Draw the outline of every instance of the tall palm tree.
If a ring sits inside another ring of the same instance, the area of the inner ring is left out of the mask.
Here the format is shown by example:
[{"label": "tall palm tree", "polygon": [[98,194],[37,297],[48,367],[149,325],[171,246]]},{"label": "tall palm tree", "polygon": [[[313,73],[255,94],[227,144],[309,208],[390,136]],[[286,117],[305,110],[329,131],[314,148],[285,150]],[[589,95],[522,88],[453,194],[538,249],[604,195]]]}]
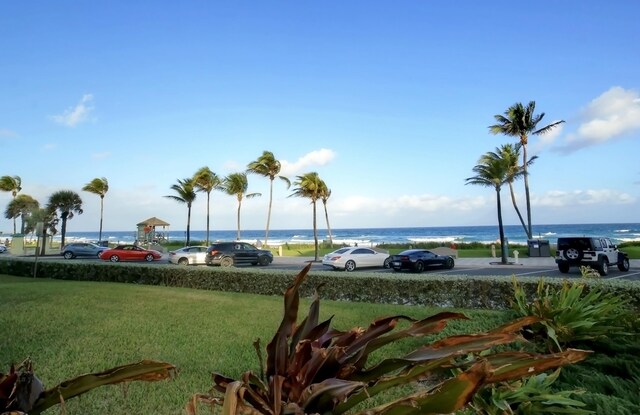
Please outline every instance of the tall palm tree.
[{"label": "tall palm tree", "polygon": [[57,212],[61,221],[61,246],[65,246],[65,241],[67,220],[74,218],[74,213],[81,214],[83,213],[81,197],[75,192],[70,190],[62,190],[54,193],[50,196],[46,209],[52,212]]},{"label": "tall palm tree", "polygon": [[498,155],[499,149],[495,152],[489,152],[482,156],[477,164],[473,169],[476,175],[466,179],[466,184],[478,185],[488,187],[493,187],[496,192],[499,233],[501,248],[501,260],[502,264],[508,264],[507,251],[505,242],[503,221],[502,218],[501,195],[501,188],[503,184],[507,182],[509,167],[503,158]]},{"label": "tall palm tree", "polygon": [[5,213],[5,217],[8,219],[15,219],[19,216],[21,219],[21,234],[25,234],[25,229],[27,220],[34,210],[39,209],[39,202],[29,195],[21,194],[15,197],[7,206]]},{"label": "tall palm tree", "polygon": [[[9,176],[8,175],[0,177],[0,191],[11,192],[13,198],[15,199],[18,193],[22,190],[21,185],[21,178],[18,176]],[[16,219],[14,216],[13,221],[13,233],[16,234]]]},{"label": "tall palm tree", "polygon": [[85,185],[82,190],[98,195],[100,198],[100,215],[99,236],[98,241],[102,241],[103,219],[103,212],[104,198],[109,189],[108,180],[104,177],[100,178],[95,178],[90,182]]},{"label": "tall palm tree", "polygon": [[317,219],[316,215],[317,209],[317,200],[321,197],[321,193],[323,188],[323,182],[318,175],[317,172],[310,172],[300,176],[297,176],[294,185],[293,193],[289,196],[301,197],[310,199],[313,209],[313,226],[315,255],[315,261],[318,261],[319,257],[317,230]]},{"label": "tall palm tree", "polygon": [[329,241],[331,248],[333,248],[333,244],[331,228],[329,223],[329,219],[327,205],[328,200],[331,196],[331,191],[323,180],[320,193],[320,198],[322,201],[324,209],[325,217],[326,222],[329,236]]},{"label": "tall palm tree", "polygon": [[202,167],[193,175],[194,184],[196,191],[205,192],[207,196],[206,221],[206,244],[209,245],[210,219],[210,195],[213,190],[221,189],[222,181],[218,175],[210,170],[209,167]]},{"label": "tall palm tree", "polygon": [[[521,147],[522,147],[520,143],[513,144],[509,143],[501,146],[498,150],[497,156],[503,159],[509,168],[507,175],[507,182],[509,186],[510,194],[513,206],[516,212],[525,232],[527,235],[528,239],[532,239],[532,235],[529,231],[527,226],[517,205],[513,183],[516,179],[517,180],[525,175],[524,168],[519,165],[520,151]],[[531,165],[538,157],[534,156],[527,162],[527,166]]]},{"label": "tall palm tree", "polygon": [[190,230],[191,210],[193,202],[196,198],[194,178],[177,179],[178,183],[171,186],[170,189],[176,192],[176,195],[166,195],[165,197],[172,199],[180,203],[183,203],[187,205],[188,213],[187,219],[186,240],[186,246],[190,246]]},{"label": "tall palm tree", "polygon": [[[48,208],[37,208],[31,212],[30,216],[26,218],[25,233],[33,232],[36,228],[38,222],[43,223],[42,236],[44,241],[46,241],[47,235],[49,233],[53,235],[57,234],[57,229],[56,227],[59,222],[59,219],[56,215],[56,211]],[[46,245],[44,242],[40,248],[40,255],[45,255]]]},{"label": "tall palm tree", "polygon": [[235,196],[238,202],[237,213],[237,240],[239,240],[241,236],[240,229],[241,229],[240,222],[240,215],[242,202],[243,198],[252,198],[261,196],[261,193],[247,193],[248,187],[248,181],[246,173],[232,173],[224,178],[222,188],[228,195]]},{"label": "tall palm tree", "polygon": [[272,152],[267,151],[263,151],[263,154],[256,160],[248,164],[247,169],[247,173],[251,173],[258,174],[265,177],[269,177],[270,182],[269,203],[264,245],[268,245],[268,238],[270,226],[270,220],[272,209],[273,181],[274,183],[275,178],[279,178],[286,183],[288,189],[290,188],[291,182],[287,177],[279,175],[281,168],[281,162],[275,158]]},{"label": "tall palm tree", "polygon": [[532,235],[532,229],[531,210],[527,163],[528,159],[527,154],[528,135],[539,135],[547,133],[560,124],[564,122],[564,120],[557,121],[538,129],[538,123],[544,118],[545,112],[534,116],[535,108],[535,101],[531,101],[525,108],[522,103],[516,103],[507,109],[503,115],[494,115],[497,124],[489,126],[490,132],[494,134],[502,134],[518,138],[523,150],[523,162],[525,193],[527,216],[527,234]]}]

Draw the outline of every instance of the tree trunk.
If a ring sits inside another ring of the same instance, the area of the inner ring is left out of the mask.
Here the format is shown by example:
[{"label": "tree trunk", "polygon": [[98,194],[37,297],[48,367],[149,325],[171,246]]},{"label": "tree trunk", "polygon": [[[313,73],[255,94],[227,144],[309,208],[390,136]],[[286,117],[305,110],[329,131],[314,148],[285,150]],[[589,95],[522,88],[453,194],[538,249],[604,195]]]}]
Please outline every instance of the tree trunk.
[{"label": "tree trunk", "polygon": [[61,215],[62,222],[61,229],[61,248],[64,247],[65,244],[66,228],[68,213],[67,214],[66,212]]},{"label": "tree trunk", "polygon": [[313,208],[313,223],[314,239],[315,255],[314,260],[317,261],[319,260],[319,253],[318,244],[317,229],[316,208],[316,200],[312,200]]},{"label": "tree trunk", "polygon": [[509,186],[512,203],[515,210],[526,234],[527,234],[528,239],[532,239],[532,237],[528,230],[520,211],[518,207],[516,202],[515,195],[512,182],[509,182]]},{"label": "tree trunk", "polygon": [[242,199],[238,198],[237,218],[237,240],[240,240],[240,216],[241,204],[241,200]]},{"label": "tree trunk", "polygon": [[209,245],[210,237],[210,192],[207,192],[207,207],[206,228],[206,243],[207,247]]},{"label": "tree trunk", "polygon": [[190,246],[190,228],[191,210],[191,203],[189,203],[187,207],[188,207],[188,211],[187,228],[186,232],[187,230],[186,246]]},{"label": "tree trunk", "polygon": [[323,203],[324,209],[326,222],[329,235],[329,237],[330,247],[333,248],[332,234],[331,229],[329,222],[328,212],[327,208],[327,204],[323,199]]},{"label": "tree trunk", "polygon": [[99,237],[98,242],[100,243],[102,240],[103,220],[103,203],[104,197],[105,196],[101,195],[101,207],[100,220],[99,233]]},{"label": "tree trunk", "polygon": [[[526,143],[527,139],[525,135],[523,146],[522,144],[523,152],[523,168],[524,174],[525,194],[526,200],[527,222],[527,235],[532,235],[532,226],[531,211],[530,196],[528,176],[527,155],[527,147]],[[531,236],[528,237],[531,238]]]},{"label": "tree trunk", "polygon": [[507,248],[505,242],[504,230],[502,218],[501,207],[501,198],[500,189],[498,188],[496,189],[497,197],[497,207],[498,217],[499,233],[501,249],[501,263],[504,265],[508,264],[507,253]]},{"label": "tree trunk", "polygon": [[272,209],[272,202],[273,182],[274,178],[270,178],[270,188],[269,199],[268,214],[266,228],[264,244],[266,248],[268,245],[268,238],[270,226],[270,220]]}]

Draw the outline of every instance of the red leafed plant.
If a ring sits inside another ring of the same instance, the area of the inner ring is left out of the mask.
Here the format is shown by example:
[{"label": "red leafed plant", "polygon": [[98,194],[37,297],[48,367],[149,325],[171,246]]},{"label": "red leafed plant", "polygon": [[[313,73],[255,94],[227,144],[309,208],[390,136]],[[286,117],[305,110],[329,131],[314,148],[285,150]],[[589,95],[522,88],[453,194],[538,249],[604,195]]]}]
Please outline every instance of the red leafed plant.
[{"label": "red leafed plant", "polygon": [[[188,414],[196,414],[199,401],[221,409],[223,414],[333,414],[342,414],[381,392],[400,386],[429,379],[416,392],[376,407],[361,410],[355,414],[369,415],[380,414],[407,415],[451,413],[465,406],[483,385],[524,378],[555,368],[583,360],[590,352],[572,349],[559,353],[542,355],[522,352],[490,353],[491,347],[522,340],[519,331],[524,327],[539,321],[538,317],[526,317],[511,322],[486,333],[452,336],[427,344],[404,356],[384,360],[374,365],[366,365],[370,354],[386,345],[407,337],[419,337],[440,332],[450,319],[468,319],[462,313],[444,312],[419,320],[403,315],[390,316],[377,319],[366,328],[354,328],[348,331],[338,331],[331,327],[331,318],[319,323],[319,297],[317,289],[306,318],[298,324],[299,290],[310,268],[308,264],[296,277],[284,294],[284,315],[279,327],[267,348],[266,368],[260,368],[260,376],[247,370],[238,381],[217,373],[213,374],[214,385],[210,394],[196,394],[186,406]],[[259,362],[263,361],[259,342],[255,342]],[[455,366],[464,370],[455,376],[450,369]],[[396,327],[401,320],[408,323],[406,328]]]}]

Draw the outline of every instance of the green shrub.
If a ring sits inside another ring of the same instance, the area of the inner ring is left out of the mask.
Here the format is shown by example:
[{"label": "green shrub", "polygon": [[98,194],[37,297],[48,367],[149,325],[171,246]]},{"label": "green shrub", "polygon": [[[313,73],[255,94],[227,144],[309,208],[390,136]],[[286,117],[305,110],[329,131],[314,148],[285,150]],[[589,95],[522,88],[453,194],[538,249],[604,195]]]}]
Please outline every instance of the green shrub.
[{"label": "green shrub", "polygon": [[522,285],[517,279],[513,277],[514,296],[512,308],[519,316],[535,316],[541,318],[540,322],[532,327],[534,337],[541,338],[547,341],[549,349],[554,349],[553,344],[559,351],[564,346],[573,342],[596,339],[615,334],[629,334],[630,324],[633,318],[627,298],[606,291],[599,285],[593,285],[589,288],[584,280],[562,281],[560,286],[547,283],[543,278],[539,280],[534,298],[530,299]]}]

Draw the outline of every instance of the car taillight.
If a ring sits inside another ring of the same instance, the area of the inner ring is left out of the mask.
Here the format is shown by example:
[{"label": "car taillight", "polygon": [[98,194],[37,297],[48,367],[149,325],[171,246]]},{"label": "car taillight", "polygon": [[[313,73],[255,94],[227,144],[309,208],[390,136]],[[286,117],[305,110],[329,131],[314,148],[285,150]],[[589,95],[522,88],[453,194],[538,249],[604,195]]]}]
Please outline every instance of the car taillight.
[{"label": "car taillight", "polygon": [[409,256],[405,255],[404,255],[400,257],[400,260],[407,261],[405,260],[409,260]]},{"label": "car taillight", "polygon": [[213,250],[212,251],[211,250],[209,254],[210,256],[214,256],[218,253],[220,252],[217,250]]},{"label": "car taillight", "polygon": [[335,256],[329,259],[332,261],[335,261],[341,258],[340,256]]}]

